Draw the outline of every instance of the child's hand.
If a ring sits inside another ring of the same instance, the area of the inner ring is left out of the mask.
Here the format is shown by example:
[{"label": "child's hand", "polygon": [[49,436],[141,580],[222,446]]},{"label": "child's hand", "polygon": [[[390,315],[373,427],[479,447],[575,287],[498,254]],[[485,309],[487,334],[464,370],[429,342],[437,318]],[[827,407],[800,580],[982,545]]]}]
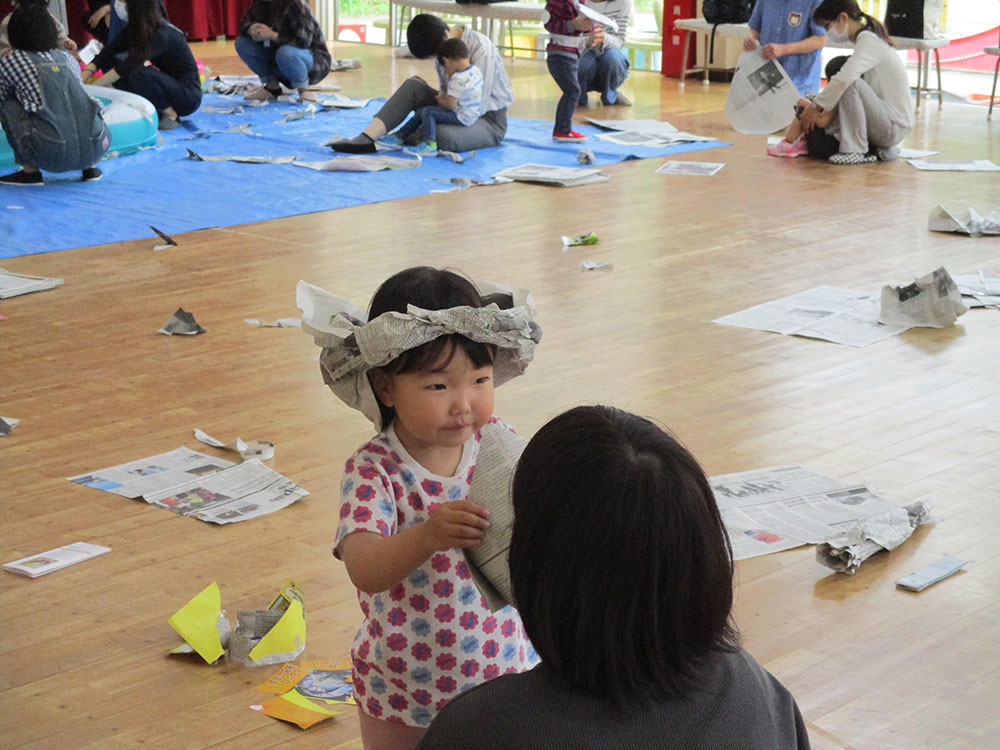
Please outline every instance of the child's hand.
[{"label": "child's hand", "polygon": [[485,508],[469,501],[457,500],[443,503],[430,513],[428,520],[421,525],[427,546],[433,551],[442,551],[454,548],[468,549],[477,546],[484,537],[485,530],[490,525],[488,519],[489,511]]},{"label": "child's hand", "polygon": [[784,49],[785,45],[774,43],[769,43],[763,47],[763,55],[765,59],[772,59],[783,56],[785,54]]},{"label": "child's hand", "polygon": [[571,22],[572,26],[579,31],[590,31],[594,24],[590,19],[582,15],[577,15]]},{"label": "child's hand", "polygon": [[754,36],[750,35],[743,38],[743,49],[746,51],[751,51],[757,48],[758,45],[757,40]]}]

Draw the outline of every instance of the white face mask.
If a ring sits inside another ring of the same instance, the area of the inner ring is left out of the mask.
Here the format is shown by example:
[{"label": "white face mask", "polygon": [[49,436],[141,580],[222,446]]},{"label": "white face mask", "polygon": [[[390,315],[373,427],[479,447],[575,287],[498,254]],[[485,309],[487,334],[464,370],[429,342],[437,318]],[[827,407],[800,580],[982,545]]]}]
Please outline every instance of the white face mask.
[{"label": "white face mask", "polygon": [[827,30],[827,41],[834,44],[844,44],[850,42],[849,34],[846,30],[842,31],[835,25],[839,22],[835,21],[833,26]]},{"label": "white face mask", "polygon": [[114,10],[116,14],[123,21],[127,23],[128,20],[128,16],[126,3],[121,0],[114,0]]}]

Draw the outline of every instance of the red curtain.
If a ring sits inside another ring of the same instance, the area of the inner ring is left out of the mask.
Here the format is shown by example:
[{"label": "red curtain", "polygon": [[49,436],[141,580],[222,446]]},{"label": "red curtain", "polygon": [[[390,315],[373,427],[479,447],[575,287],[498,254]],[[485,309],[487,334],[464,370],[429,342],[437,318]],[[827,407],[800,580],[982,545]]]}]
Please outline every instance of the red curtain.
[{"label": "red curtain", "polygon": [[[171,23],[186,32],[190,41],[210,39],[223,35],[235,38],[242,17],[250,5],[252,0],[165,0]],[[88,37],[86,27],[83,20],[88,12],[87,0],[66,0],[70,36],[79,43],[85,43]],[[9,7],[9,0],[0,0],[1,4]]]}]

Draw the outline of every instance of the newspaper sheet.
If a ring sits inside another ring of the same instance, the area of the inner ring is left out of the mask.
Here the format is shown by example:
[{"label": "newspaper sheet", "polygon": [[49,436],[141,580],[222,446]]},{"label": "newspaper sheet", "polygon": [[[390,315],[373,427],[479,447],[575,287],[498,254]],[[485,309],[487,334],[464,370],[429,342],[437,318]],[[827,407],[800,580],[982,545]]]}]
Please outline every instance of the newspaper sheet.
[{"label": "newspaper sheet", "polygon": [[360,172],[371,172],[385,170],[405,169],[419,167],[422,162],[422,157],[416,154],[414,158],[406,158],[376,154],[376,155],[340,156],[324,161],[294,161],[292,165],[321,171]]},{"label": "newspaper sheet", "polygon": [[599,127],[614,131],[625,131],[642,134],[665,141],[673,134],[679,130],[669,122],[651,119],[626,119],[604,120],[593,118],[588,118],[589,122]]},{"label": "newspaper sheet", "polygon": [[601,133],[596,135],[596,139],[620,145],[631,146],[639,146],[653,148],[661,148],[667,141],[655,135],[632,131],[613,131],[606,133]]},{"label": "newspaper sheet", "polygon": [[262,464],[259,459],[252,459],[228,469],[158,492],[145,494],[144,498],[147,502],[183,515],[214,523],[222,524],[246,520],[267,514],[288,506],[309,493],[290,480]]},{"label": "newspaper sheet", "polygon": [[885,324],[940,328],[954,325],[958,317],[969,310],[963,303],[958,288],[946,270],[942,267],[903,287],[884,286],[882,291],[879,321]]},{"label": "newspaper sheet", "polygon": [[493,612],[512,602],[508,555],[514,520],[514,514],[511,493],[511,484],[516,464],[528,441],[499,425],[487,424],[482,430],[476,465],[468,496],[470,501],[486,507],[490,512],[490,526],[481,545],[464,552],[473,578]]},{"label": "newspaper sheet", "polygon": [[896,506],[862,486],[853,486],[838,479],[822,475],[798,465],[789,465],[716,476],[709,479],[737,560],[755,557],[833,538],[862,519],[893,510]]},{"label": "newspaper sheet", "polygon": [[33,578],[88,560],[111,551],[111,548],[83,542],[79,542],[3,564],[4,569],[13,573]]},{"label": "newspaper sheet", "polygon": [[32,292],[50,289],[63,283],[62,279],[26,275],[10,272],[0,267],[0,299],[3,299]]},{"label": "newspaper sheet", "polygon": [[969,307],[985,307],[1000,309],[1000,269],[982,269],[978,272],[973,274],[954,274],[952,277],[963,297],[963,302]]},{"label": "newspaper sheet", "polygon": [[933,502],[927,499],[904,507],[894,507],[884,512],[860,521],[852,528],[847,529],[837,536],[817,546],[816,557],[818,562],[838,572],[853,575],[864,561],[877,552],[893,550],[911,536],[917,526],[927,521]]},{"label": "newspaper sheet", "polygon": [[878,320],[880,301],[878,297],[862,292],[823,286],[719,318],[713,321],[720,324],[820,339],[857,347],[862,347],[890,337],[908,329],[910,325],[882,325]]},{"label": "newspaper sheet", "polygon": [[799,97],[798,90],[786,72],[776,59],[765,60],[762,49],[759,45],[755,50],[743,51],[738,60],[725,107],[725,114],[736,131],[747,134],[769,134],[785,128],[792,122]]},{"label": "newspaper sheet", "polygon": [[908,163],[918,169],[925,171],[1000,171],[1000,166],[988,160],[978,160],[962,162],[953,162],[931,161],[916,159],[909,159]]},{"label": "newspaper sheet", "polygon": [[278,157],[262,156],[226,155],[220,155],[212,156],[199,154],[190,149],[187,149],[187,158],[193,160],[211,162],[221,162],[228,161],[240,163],[255,164],[261,164],[265,163],[276,164],[286,164],[294,162],[298,157],[294,156],[282,156]]},{"label": "newspaper sheet", "polygon": [[995,210],[983,215],[971,207],[961,208],[947,208],[942,205],[938,205],[931,212],[928,222],[928,229],[934,231],[962,233],[975,237],[986,235],[1000,235],[1000,210]]},{"label": "newspaper sheet", "polygon": [[501,170],[493,175],[494,180],[532,182],[567,187],[608,181],[609,177],[596,168],[563,167],[550,165],[529,163]]},{"label": "newspaper sheet", "polygon": [[712,176],[719,172],[725,165],[722,163],[714,163],[683,161],[668,161],[655,170],[656,174],[675,175]]},{"label": "newspaper sheet", "polygon": [[329,97],[324,97],[318,102],[321,106],[321,111],[328,111],[334,109],[347,109],[364,108],[372,100],[369,98],[363,98],[351,97],[339,94]]},{"label": "newspaper sheet", "polygon": [[233,466],[233,462],[180,447],[172,451],[85,474],[67,478],[72,482],[129,498],[136,498],[170,488],[189,481],[194,477],[202,477]]}]

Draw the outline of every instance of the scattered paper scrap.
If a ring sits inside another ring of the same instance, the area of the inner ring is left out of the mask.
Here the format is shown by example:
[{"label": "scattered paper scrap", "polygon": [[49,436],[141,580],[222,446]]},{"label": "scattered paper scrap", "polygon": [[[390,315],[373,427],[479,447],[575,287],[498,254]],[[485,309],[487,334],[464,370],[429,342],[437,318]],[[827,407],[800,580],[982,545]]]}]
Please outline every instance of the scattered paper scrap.
[{"label": "scattered paper scrap", "polygon": [[0,267],[0,300],[15,296],[28,293],[50,289],[63,283],[63,279],[27,275],[10,272]]},{"label": "scattered paper scrap", "polygon": [[200,453],[183,447],[168,452],[69,478],[74,483],[133,499],[187,482],[193,477],[203,477],[236,465],[230,461]]},{"label": "scattered paper scrap", "polygon": [[319,101],[321,111],[330,111],[336,109],[355,109],[364,108],[372,100],[369,98],[360,98],[345,96],[340,94],[336,94],[330,97],[325,97]]},{"label": "scattered paper scrap", "polygon": [[270,321],[259,319],[251,319],[244,319],[244,323],[260,327],[276,327],[280,328],[289,327],[299,327],[302,321],[298,318],[281,318]]},{"label": "scattered paper scrap", "polygon": [[588,118],[589,123],[605,129],[615,131],[626,131],[640,133],[658,138],[665,141],[679,130],[669,122],[650,119],[627,119],[603,120],[592,118]]},{"label": "scattered paper scrap", "polygon": [[608,271],[613,270],[613,264],[602,261],[585,260],[580,262],[581,269],[585,271],[604,270]]},{"label": "scattered paper scrap", "polygon": [[296,723],[303,729],[338,712],[316,705],[315,700],[320,700],[328,704],[345,704],[356,705],[353,695],[352,666],[350,656],[337,659],[318,660],[284,664],[279,671],[257,688],[261,692],[278,694],[284,697],[284,701],[270,700],[260,705],[250,706],[256,710],[260,710],[275,718]]},{"label": "scattered paper scrap", "polygon": [[958,287],[945,269],[941,267],[930,273],[903,287],[894,287],[890,285],[883,287],[881,297],[881,308],[878,320],[882,324],[940,328],[954,325],[958,317],[969,310],[962,301]]},{"label": "scattered paper scrap", "polygon": [[592,149],[581,149],[577,154],[577,162],[580,164],[585,165],[594,164],[596,157]]},{"label": "scattered paper scrap", "polygon": [[708,176],[712,176],[719,172],[725,165],[721,163],[712,163],[688,161],[668,161],[654,171],[658,174],[683,175]]},{"label": "scattered paper scrap", "polygon": [[538,183],[563,187],[568,187],[609,181],[609,177],[596,168],[565,167],[541,164],[534,164],[530,163],[504,169],[494,174],[493,179],[500,181],[517,181]]},{"label": "scattered paper scrap", "polygon": [[170,247],[175,247],[179,244],[175,240],[157,228],[151,225],[147,225],[150,229],[156,233],[165,243],[153,246],[154,251],[158,251],[166,249]]},{"label": "scattered paper scrap", "polygon": [[948,577],[957,572],[966,565],[966,561],[950,555],[944,555],[935,562],[916,572],[910,574],[896,581],[897,587],[916,592],[921,591],[933,584]]},{"label": "scattered paper scrap", "polygon": [[874,554],[883,550],[890,551],[909,538],[916,527],[926,522],[934,502],[928,500],[901,507],[895,507],[880,514],[860,520],[855,526],[818,545],[816,549],[816,561],[837,572],[853,575],[864,561]]},{"label": "scattered paper scrap", "polygon": [[296,121],[302,119],[314,117],[319,108],[316,103],[309,103],[308,105],[296,111],[286,114],[282,119],[277,122],[281,123],[286,123]]},{"label": "scattered paper scrap", "polygon": [[990,308],[1000,310],[1000,269],[982,269],[974,274],[956,274],[952,277],[963,297],[963,303],[970,307]]},{"label": "scattered paper scrap", "polygon": [[270,157],[266,156],[221,155],[212,156],[199,154],[190,149],[187,149],[187,158],[195,161],[218,162],[223,162],[228,161],[240,163],[255,164],[288,164],[296,161],[297,157],[293,156]]},{"label": "scattered paper scrap", "polygon": [[464,163],[475,157],[477,152],[474,150],[463,154],[447,151],[440,151],[436,152],[438,157],[445,157],[451,159],[453,163],[459,164]]},{"label": "scattered paper scrap", "polygon": [[46,574],[93,558],[111,551],[109,547],[81,542],[77,542],[39,554],[26,557],[4,564],[3,568],[10,572],[31,578],[36,578]]},{"label": "scattered paper scrap", "polygon": [[1000,171],[1000,167],[991,161],[987,160],[978,160],[959,162],[930,161],[919,159],[909,159],[908,163],[920,170],[927,171]]},{"label": "scattered paper scrap", "polygon": [[20,423],[20,419],[9,417],[0,417],[0,437],[2,437],[10,434],[12,430],[16,428]]},{"label": "scattered paper scrap", "polygon": [[907,330],[911,326],[900,324],[880,324],[878,319],[880,303],[879,297],[862,292],[823,286],[781,299],[755,306],[714,320],[719,324],[825,340],[857,347],[867,346]]},{"label": "scattered paper scrap", "polygon": [[583,235],[573,236],[561,236],[562,243],[566,247],[595,245],[599,243],[599,238],[592,232]]},{"label": "scattered paper scrap", "polygon": [[324,673],[332,671],[343,677],[345,683],[352,683],[352,662],[349,656],[333,659],[314,660],[295,663],[290,662],[285,664],[266,681],[256,688],[262,692],[276,694],[283,694],[294,688],[308,675],[314,670]]},{"label": "scattered paper scrap", "polygon": [[[939,151],[915,149],[903,147],[899,147],[899,153],[897,157],[907,159],[918,159],[930,156],[937,155]],[[783,136],[778,136],[777,139],[780,140]],[[769,138],[769,144],[771,142]]]},{"label": "scattered paper scrap", "polygon": [[362,61],[359,59],[335,59],[331,61],[331,72],[342,71],[357,69],[362,68]]},{"label": "scattered paper scrap", "polygon": [[596,11],[589,7],[586,7],[581,3],[578,7],[580,13],[593,21],[604,25],[614,31],[618,31],[618,25],[615,20]]},{"label": "scattered paper scrap", "polygon": [[231,626],[221,609],[221,595],[217,582],[213,582],[169,618],[168,622],[185,641],[185,645],[172,649],[169,653],[189,653],[193,650],[199,654],[207,663],[212,664],[224,653],[229,640]]},{"label": "scattered paper scrap", "polygon": [[971,207],[959,209],[949,209],[939,204],[932,210],[928,222],[928,229],[934,231],[962,233],[975,237],[1000,234],[1000,210],[994,210],[984,216]]},{"label": "scattered paper scrap", "polygon": [[198,109],[200,112],[210,114],[225,114],[229,115],[236,114],[242,114],[244,110],[243,105],[237,105],[229,107],[223,107],[204,105]]},{"label": "scattered paper scrap", "polygon": [[192,313],[185,311],[182,307],[178,309],[157,332],[169,335],[195,335],[207,332],[195,319]]},{"label": "scattered paper scrap", "polygon": [[762,46],[751,50],[744,50],[739,57],[725,105],[725,113],[730,123],[737,132],[748,134],[770,134],[787,127],[794,118],[794,109],[799,98],[799,91],[777,59],[765,59]]},{"label": "scattered paper scrap", "polygon": [[302,729],[307,729],[316,724],[341,713],[321,707],[306,697],[293,690],[283,695],[277,696],[261,704],[251,705],[252,709],[260,711],[271,717],[295,724]]},{"label": "scattered paper scrap", "polygon": [[274,457],[274,445],[268,441],[258,440],[246,442],[239,438],[229,443],[224,443],[197,428],[193,431],[195,438],[204,443],[222,449],[236,452],[244,459],[258,458],[262,460],[268,460]]},{"label": "scattered paper scrap", "polygon": [[393,170],[420,167],[423,158],[418,154],[415,159],[376,154],[371,155],[339,156],[329,160],[313,162],[295,161],[294,166],[303,167],[319,171],[366,172],[371,172],[389,169]]}]

